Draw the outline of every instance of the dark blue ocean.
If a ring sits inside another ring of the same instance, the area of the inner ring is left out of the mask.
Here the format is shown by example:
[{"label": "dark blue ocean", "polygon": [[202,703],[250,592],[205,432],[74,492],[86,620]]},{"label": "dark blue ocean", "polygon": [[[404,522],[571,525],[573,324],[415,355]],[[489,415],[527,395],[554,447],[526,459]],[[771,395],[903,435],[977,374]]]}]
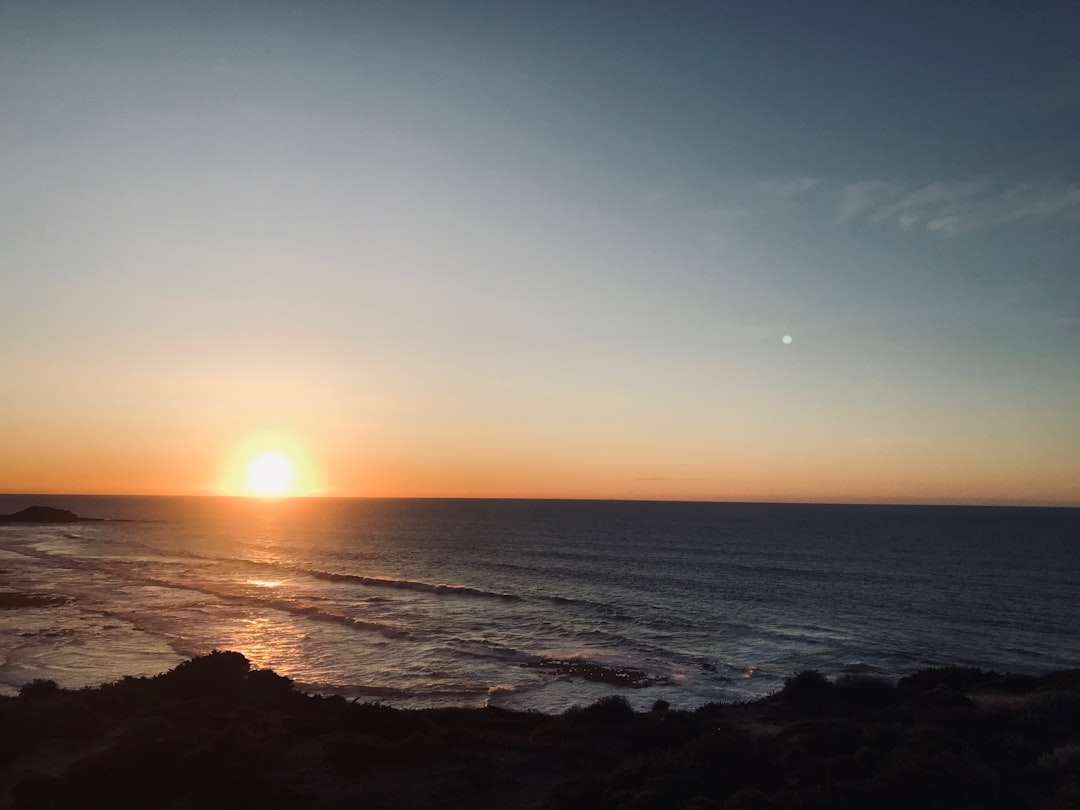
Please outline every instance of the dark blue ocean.
[{"label": "dark blue ocean", "polygon": [[959,664],[1030,673],[1080,666],[1080,509],[564,501],[157,498],[68,496],[0,496],[0,514],[43,503],[111,521],[49,526],[0,525],[0,592],[55,596],[54,603],[0,609],[0,690],[9,694],[34,677],[77,686],[160,672],[214,648],[241,651],[260,667],[272,667],[308,690],[409,707],[486,704],[553,712],[617,691],[639,707],[662,698],[679,707],[753,698],[774,691],[795,671],[813,667],[833,676],[856,672],[894,678],[927,666]]}]

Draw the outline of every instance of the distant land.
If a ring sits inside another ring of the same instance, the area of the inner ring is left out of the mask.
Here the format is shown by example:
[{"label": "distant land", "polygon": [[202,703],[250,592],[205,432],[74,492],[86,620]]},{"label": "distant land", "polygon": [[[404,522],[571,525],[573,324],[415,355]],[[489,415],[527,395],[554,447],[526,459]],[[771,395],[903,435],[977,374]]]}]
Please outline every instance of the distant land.
[{"label": "distant land", "polygon": [[101,519],[80,517],[70,510],[60,509],[46,506],[34,505],[14,513],[4,515],[0,515],[0,523],[66,523],[99,521]]}]

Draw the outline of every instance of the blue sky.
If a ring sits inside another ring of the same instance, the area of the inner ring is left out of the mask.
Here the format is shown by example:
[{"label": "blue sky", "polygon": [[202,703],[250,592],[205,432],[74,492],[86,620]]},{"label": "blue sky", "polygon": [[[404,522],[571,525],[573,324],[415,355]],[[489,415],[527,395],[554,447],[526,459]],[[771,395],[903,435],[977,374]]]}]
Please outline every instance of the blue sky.
[{"label": "blue sky", "polygon": [[459,3],[64,4],[5,2],[0,9],[0,363],[3,378],[0,489],[217,492],[223,457],[272,436],[308,459],[312,493],[1080,503],[1080,48],[1080,12],[1074,4],[640,3],[541,4]]}]

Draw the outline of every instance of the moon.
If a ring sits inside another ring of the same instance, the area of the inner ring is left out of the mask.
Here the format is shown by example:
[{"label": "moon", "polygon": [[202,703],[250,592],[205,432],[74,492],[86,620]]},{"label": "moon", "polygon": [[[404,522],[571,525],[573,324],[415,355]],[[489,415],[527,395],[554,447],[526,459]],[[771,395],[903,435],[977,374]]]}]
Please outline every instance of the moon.
[{"label": "moon", "polygon": [[791,335],[784,335],[782,338],[782,343],[786,345],[790,344],[794,341]]}]

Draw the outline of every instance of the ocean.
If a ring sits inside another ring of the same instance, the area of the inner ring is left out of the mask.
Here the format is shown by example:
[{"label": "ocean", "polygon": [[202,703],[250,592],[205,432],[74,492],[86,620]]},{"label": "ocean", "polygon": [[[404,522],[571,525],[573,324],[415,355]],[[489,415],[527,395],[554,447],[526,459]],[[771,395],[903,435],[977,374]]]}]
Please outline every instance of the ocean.
[{"label": "ocean", "polygon": [[190,656],[227,648],[292,678],[303,690],[404,707],[484,706],[556,712],[615,693],[644,709],[660,698],[681,709],[716,701],[750,700],[773,692],[794,672],[811,667],[835,678],[849,672],[895,678],[928,666],[967,665],[1032,674],[1080,666],[1080,509],[567,501],[170,498],[0,495],[0,515],[39,503],[107,521],[59,525],[0,525],[0,592],[36,596],[0,611],[0,693],[15,694],[22,684],[39,677],[74,687],[163,672]]}]

